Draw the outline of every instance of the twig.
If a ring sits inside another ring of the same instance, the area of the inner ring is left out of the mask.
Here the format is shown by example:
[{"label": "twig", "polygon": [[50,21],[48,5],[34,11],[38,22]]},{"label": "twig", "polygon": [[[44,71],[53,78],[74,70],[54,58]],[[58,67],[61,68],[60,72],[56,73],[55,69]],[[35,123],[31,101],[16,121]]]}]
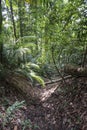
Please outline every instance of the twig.
[{"label": "twig", "polygon": [[[45,85],[56,83],[62,81],[62,78],[60,78],[58,79],[46,82],[45,81]],[[70,75],[66,76],[65,75],[64,80],[71,78],[73,77]],[[39,87],[37,86],[42,86],[38,84],[35,86]]]}]

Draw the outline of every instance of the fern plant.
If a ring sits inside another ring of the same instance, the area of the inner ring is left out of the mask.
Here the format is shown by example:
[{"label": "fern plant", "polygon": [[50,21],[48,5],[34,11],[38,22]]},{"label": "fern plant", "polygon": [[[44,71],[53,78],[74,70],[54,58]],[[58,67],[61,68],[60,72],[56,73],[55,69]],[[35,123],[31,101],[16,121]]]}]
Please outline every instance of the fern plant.
[{"label": "fern plant", "polygon": [[[25,101],[20,101],[22,102],[16,101],[13,105],[9,106],[5,112],[4,111],[4,115],[1,111],[0,114],[0,128],[4,130],[4,129],[8,127],[9,124],[11,128],[12,122],[11,121],[17,118],[15,114],[16,110],[17,111],[25,105]],[[34,130],[40,127],[35,124],[33,125],[30,119],[22,120],[20,118],[20,123],[22,130],[26,130],[26,128],[32,128],[32,130],[33,130],[34,127]]]},{"label": "fern plant", "polygon": [[30,119],[28,119],[24,121],[23,120],[21,124],[23,129],[21,130],[26,130],[26,128],[29,128],[33,130],[34,127],[34,130],[38,128],[39,130],[39,125],[38,127],[35,123],[33,127],[31,120],[30,122]]},{"label": "fern plant", "polygon": [[44,80],[40,77],[42,76],[38,76],[38,75],[35,71],[39,70],[40,68],[38,65],[30,62],[31,63],[21,64],[20,68],[16,69],[16,72],[20,73],[24,75],[29,79],[30,79],[33,84],[35,79],[38,83],[39,82],[42,86],[46,85],[44,83]]},{"label": "fern plant", "polygon": [[16,101],[14,104],[8,107],[4,115],[2,115],[4,114],[0,112],[0,119],[2,122],[2,129],[3,127],[3,130],[6,125],[7,123],[8,125],[15,116],[14,112],[19,109],[23,107],[25,102],[26,101],[20,101],[22,102]]},{"label": "fern plant", "polygon": [[39,71],[37,70],[40,70],[39,64],[38,66],[35,62],[34,64],[35,60],[35,57],[34,60],[30,60],[33,62],[31,62],[30,63],[29,58],[30,54],[32,59],[33,59],[32,56],[33,57],[31,53],[32,53],[31,50],[30,48],[36,46],[31,46],[31,45],[30,43],[30,47],[29,49],[29,45],[27,48],[25,44],[24,46],[23,43],[19,43],[21,44],[14,45],[8,44],[10,45],[4,45],[4,52],[5,62],[4,62],[6,67],[10,69],[15,72],[20,73],[25,76],[29,79],[30,79],[31,82],[34,83],[34,79],[35,80],[41,84],[43,86],[44,86],[44,82],[42,78],[39,76],[37,72]]}]

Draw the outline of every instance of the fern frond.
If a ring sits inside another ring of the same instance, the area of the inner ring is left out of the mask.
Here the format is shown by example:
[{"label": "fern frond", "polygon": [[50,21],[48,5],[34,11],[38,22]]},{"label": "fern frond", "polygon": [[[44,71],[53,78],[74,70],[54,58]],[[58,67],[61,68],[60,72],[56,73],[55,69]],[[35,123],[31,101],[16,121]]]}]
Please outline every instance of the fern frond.
[{"label": "fern frond", "polygon": [[29,62],[29,66],[32,68],[39,70],[40,69],[39,65],[38,65],[34,63]]},{"label": "fern frond", "polygon": [[32,70],[30,74],[31,76],[31,77],[35,79],[37,81],[44,87],[45,85],[44,81],[41,77],[37,75],[36,75]]}]

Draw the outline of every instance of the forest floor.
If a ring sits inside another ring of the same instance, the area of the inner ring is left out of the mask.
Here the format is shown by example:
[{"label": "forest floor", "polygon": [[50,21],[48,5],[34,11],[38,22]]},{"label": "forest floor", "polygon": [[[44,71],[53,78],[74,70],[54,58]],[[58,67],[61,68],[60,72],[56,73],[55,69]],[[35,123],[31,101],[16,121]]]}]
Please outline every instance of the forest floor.
[{"label": "forest floor", "polygon": [[[25,101],[21,108],[18,108],[18,106],[11,105],[13,104],[17,101],[21,102],[21,101],[25,100],[22,96],[22,95],[17,92],[13,87],[13,89],[8,86],[9,85],[4,83],[4,84],[0,82],[0,130],[87,130],[87,78],[76,78],[72,79],[66,79],[67,85],[63,86],[61,82],[51,84],[47,84],[45,88],[40,88],[41,90],[40,100],[36,102],[30,103]],[[8,110],[9,106],[11,106],[10,109],[9,108]]]}]

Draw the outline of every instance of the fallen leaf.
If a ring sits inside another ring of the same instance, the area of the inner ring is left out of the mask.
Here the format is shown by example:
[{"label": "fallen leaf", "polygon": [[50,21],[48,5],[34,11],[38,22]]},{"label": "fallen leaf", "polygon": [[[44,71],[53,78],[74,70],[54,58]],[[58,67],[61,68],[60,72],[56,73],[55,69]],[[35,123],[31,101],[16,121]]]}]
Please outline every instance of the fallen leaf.
[{"label": "fallen leaf", "polygon": [[14,127],[14,130],[18,130],[16,129],[18,128],[16,124]]}]

